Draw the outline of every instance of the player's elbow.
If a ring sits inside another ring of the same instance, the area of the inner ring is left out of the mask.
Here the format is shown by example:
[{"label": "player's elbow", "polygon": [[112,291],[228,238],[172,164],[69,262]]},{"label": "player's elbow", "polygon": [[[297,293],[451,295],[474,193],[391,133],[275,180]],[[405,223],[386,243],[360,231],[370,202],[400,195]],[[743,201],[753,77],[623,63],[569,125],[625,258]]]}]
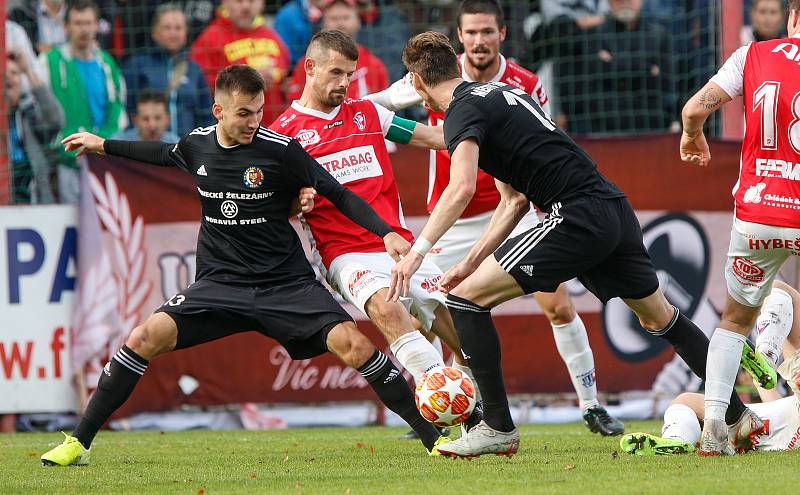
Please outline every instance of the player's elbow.
[{"label": "player's elbow", "polygon": [[467,204],[473,197],[476,191],[476,185],[474,181],[459,181],[453,184],[454,198],[457,202]]},{"label": "player's elbow", "polygon": [[696,121],[702,120],[707,117],[708,113],[703,107],[704,106],[698,104],[691,99],[684,105],[682,112],[682,116],[683,122]]}]

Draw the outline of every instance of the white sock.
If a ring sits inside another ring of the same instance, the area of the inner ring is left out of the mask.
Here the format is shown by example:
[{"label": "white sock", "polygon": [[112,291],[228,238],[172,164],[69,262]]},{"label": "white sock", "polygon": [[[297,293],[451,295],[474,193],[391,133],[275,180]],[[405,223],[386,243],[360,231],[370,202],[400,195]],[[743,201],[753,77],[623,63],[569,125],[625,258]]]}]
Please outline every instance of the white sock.
[{"label": "white sock", "polygon": [[470,368],[465,365],[461,365],[454,361],[452,367],[460,371],[468,376],[472,381],[475,387],[476,400],[481,401],[481,395],[474,377]]},{"label": "white sock", "polygon": [[696,414],[693,409],[684,404],[671,404],[664,413],[664,423],[661,437],[674,439],[686,442],[693,445],[699,441],[701,436],[701,430],[699,421]]},{"label": "white sock", "polygon": [[717,327],[710,340],[707,359],[705,394],[705,420],[724,420],[729,401],[740,365],[743,346],[745,337],[737,333]]},{"label": "white sock", "polygon": [[592,351],[590,347],[586,330],[580,316],[576,316],[570,323],[559,325],[552,325],[554,337],[559,354],[566,365],[579,400],[581,410],[584,411],[593,406],[599,405],[597,398],[597,391],[595,379],[595,366]]},{"label": "white sock", "polygon": [[390,344],[390,349],[402,366],[411,373],[416,383],[418,383],[425,372],[432,368],[444,365],[442,358],[431,344],[420,332],[415,330],[401,336],[394,342]]},{"label": "white sock", "polygon": [[759,334],[756,341],[756,348],[776,367],[785,340],[790,332],[793,320],[793,304],[791,296],[785,291],[774,287],[765,300],[758,317],[756,327]]}]

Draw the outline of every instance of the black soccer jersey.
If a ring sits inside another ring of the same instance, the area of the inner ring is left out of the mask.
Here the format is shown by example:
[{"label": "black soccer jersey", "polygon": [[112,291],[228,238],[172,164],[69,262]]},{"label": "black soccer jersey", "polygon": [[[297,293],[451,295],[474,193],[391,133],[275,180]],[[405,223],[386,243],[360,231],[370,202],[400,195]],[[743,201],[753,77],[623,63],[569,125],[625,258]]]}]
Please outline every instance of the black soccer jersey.
[{"label": "black soccer jersey", "polygon": [[553,202],[564,202],[579,196],[587,196],[611,198],[625,196],[616,186],[601,175],[592,159],[567,135],[554,124],[530,95],[519,89],[500,82],[484,83],[463,82],[456,87],[451,104],[445,114],[444,127],[445,140],[451,155],[459,143],[468,138],[474,138],[480,146],[479,167],[487,173],[526,195],[531,202],[544,211],[549,211]]},{"label": "black soccer jersey", "polygon": [[197,280],[206,279],[219,282],[253,286],[265,286],[314,276],[298,238],[288,219],[291,206],[301,187],[311,186],[359,224],[382,237],[391,230],[366,203],[341,185],[327,172],[293,139],[262,127],[258,131],[250,144],[223,147],[216,137],[216,126],[196,129],[175,145],[107,140],[104,147],[107,153],[158,165],[179,167],[189,173],[195,181],[201,205],[202,216],[197,248]]}]

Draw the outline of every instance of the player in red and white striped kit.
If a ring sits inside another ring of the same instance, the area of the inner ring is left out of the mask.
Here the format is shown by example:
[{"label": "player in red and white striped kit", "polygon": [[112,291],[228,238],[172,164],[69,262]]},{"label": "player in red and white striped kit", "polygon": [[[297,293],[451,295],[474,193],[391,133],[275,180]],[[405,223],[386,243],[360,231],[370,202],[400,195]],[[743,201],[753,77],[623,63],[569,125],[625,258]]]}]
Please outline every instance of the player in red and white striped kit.
[{"label": "player in red and white striped kit", "polygon": [[[340,31],[320,31],[310,42],[303,69],[307,74],[303,94],[269,127],[275,131],[292,137],[340,183],[370,204],[384,221],[411,243],[415,240],[405,224],[396,182],[384,139],[430,148],[444,146],[441,128],[429,127],[398,117],[392,112],[371,101],[344,98],[358,60],[358,50],[352,39]],[[443,273],[432,261],[426,262],[411,283],[406,309],[402,304],[385,300],[394,261],[381,241],[376,244],[368,232],[339,213],[331,202],[323,198],[317,200],[313,211],[304,214],[304,221],[311,235],[312,246],[321,259],[328,282],[346,300],[368,315],[387,340],[396,358],[419,382],[423,373],[434,367],[443,365],[441,356],[424,336],[413,328],[408,309],[420,322],[424,329],[438,335],[454,352],[456,360],[453,366],[471,376],[469,368],[464,365],[453,323],[437,284]]]},{"label": "player in red and white striped kit", "polygon": [[[459,39],[464,46],[464,53],[459,55],[463,80],[485,82],[500,81],[519,88],[532,95],[545,111],[549,114],[549,102],[538,76],[507,59],[498,51],[506,33],[501,7],[494,0],[467,0],[461,3],[457,14]],[[598,402],[594,360],[584,324],[574,308],[566,286],[562,284],[555,293],[534,293],[536,300],[550,321],[559,353],[566,364],[582,410],[587,427],[604,435],[616,435],[624,432],[624,425],[610,415]],[[493,177],[479,169],[475,194],[463,214],[431,250],[426,258],[432,260],[441,270],[446,271],[462,260],[487,227],[500,199]],[[393,111],[422,103],[422,99],[414,89],[409,74],[386,90],[367,97]],[[430,157],[428,201],[428,212],[432,211],[450,180],[450,157],[447,150],[432,151]],[[508,237],[513,237],[536,226],[540,221],[532,207]],[[429,124],[433,126],[443,125],[444,113],[429,109]]]},{"label": "player in red and white striped kit", "polygon": [[[800,0],[790,0],[787,27],[789,38],[753,43],[736,50],[710,82],[689,100],[683,110],[683,133],[680,149],[682,161],[706,167],[712,157],[701,129],[708,116],[736,96],[744,95],[746,127],[742,148],[739,179],[733,190],[735,213],[725,272],[728,295],[720,323],[710,341],[707,361],[704,423],[700,455],[730,455],[734,453],[728,442],[729,430],[725,422],[730,397],[747,335],[751,330],[778,270],[788,257],[800,255],[800,64]],[[743,430],[758,428],[762,421],[747,411],[733,428],[741,435]],[[779,351],[777,342],[760,346],[756,352],[774,365]],[[775,374],[767,365],[766,371]]]}]

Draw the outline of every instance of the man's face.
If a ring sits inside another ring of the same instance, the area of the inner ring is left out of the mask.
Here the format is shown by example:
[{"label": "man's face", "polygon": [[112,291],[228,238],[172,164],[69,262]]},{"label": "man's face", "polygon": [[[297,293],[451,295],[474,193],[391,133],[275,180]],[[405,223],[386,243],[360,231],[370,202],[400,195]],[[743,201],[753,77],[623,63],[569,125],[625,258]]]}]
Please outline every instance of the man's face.
[{"label": "man's face", "polygon": [[348,34],[351,38],[355,39],[360,29],[361,24],[357,9],[342,2],[336,2],[324,10],[323,19],[323,29],[338,29]]},{"label": "man's face", "polygon": [[223,5],[229,16],[230,21],[237,27],[241,29],[251,29],[255,18],[260,14],[263,7],[263,0],[223,0]]},{"label": "man's face", "polygon": [[137,113],[133,119],[135,125],[139,132],[140,138],[144,141],[149,141],[160,140],[162,136],[169,126],[169,114],[164,104],[157,102],[145,102],[137,104]]},{"label": "man's face", "polygon": [[98,30],[98,20],[93,9],[89,8],[84,10],[77,10],[73,9],[69,11],[68,17],[65,21],[67,34],[69,40],[75,49],[84,49],[88,48],[94,44]]},{"label": "man's face", "polygon": [[463,46],[466,57],[466,63],[479,70],[483,70],[491,66],[499,55],[500,46],[506,35],[506,28],[499,28],[495,15],[479,13],[477,14],[463,14],[458,31],[459,39]]},{"label": "man's face", "polygon": [[22,89],[22,72],[16,62],[12,59],[8,58],[6,64],[6,70],[5,83],[7,102],[10,107],[16,107],[21,97]]},{"label": "man's face", "polygon": [[779,35],[784,24],[783,10],[783,6],[780,0],[764,0],[757,3],[751,11],[751,22],[754,29],[758,34],[768,38],[775,38]]},{"label": "man's face", "polygon": [[228,94],[220,92],[216,96],[212,111],[225,135],[238,144],[249,144],[253,139],[258,129],[263,116],[264,104],[264,96],[263,92],[252,95],[238,93]]},{"label": "man's face", "polygon": [[639,18],[642,3],[641,0],[610,0],[608,1],[611,13],[618,21],[625,23],[629,23],[634,21]]},{"label": "man's face", "polygon": [[187,41],[187,24],[185,15],[181,11],[175,10],[164,12],[160,17],[157,23],[153,28],[152,37],[155,42],[161,47],[171,53],[175,53],[181,50],[185,45]]},{"label": "man's face", "polygon": [[339,53],[332,50],[326,50],[327,54],[317,57],[321,60],[307,60],[307,84],[310,84],[314,95],[322,105],[333,108],[340,105],[346,97],[346,93],[358,61],[351,61]]}]

